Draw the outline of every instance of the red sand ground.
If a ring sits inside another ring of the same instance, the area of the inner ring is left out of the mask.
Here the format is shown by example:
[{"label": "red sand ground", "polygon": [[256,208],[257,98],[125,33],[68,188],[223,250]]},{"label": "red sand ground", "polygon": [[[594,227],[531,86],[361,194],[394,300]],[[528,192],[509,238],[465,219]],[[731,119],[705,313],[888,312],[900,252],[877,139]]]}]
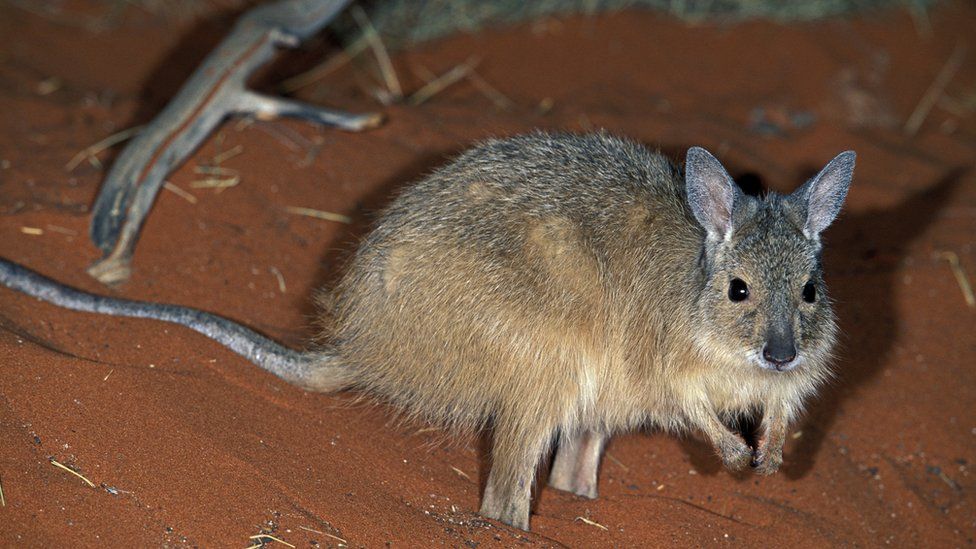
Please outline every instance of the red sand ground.
[{"label": "red sand ground", "polygon": [[[58,22],[0,4],[0,255],[85,289],[133,298],[192,305],[238,319],[293,345],[312,336],[310,294],[333,276],[387,194],[480,138],[543,127],[577,130],[604,127],[680,156],[686,146],[699,143],[717,152],[735,174],[787,191],[836,153],[853,147],[860,157],[845,215],[829,231],[826,264],[844,335],[837,381],[816,400],[788,443],[785,467],[773,478],[729,475],[703,442],[656,432],[617,436],[610,445],[600,475],[600,499],[593,501],[542,489],[528,534],[477,518],[484,449],[477,435],[450,436],[419,424],[392,422],[389,408],[354,403],[352,395],[304,394],[189,330],[153,322],[73,314],[0,289],[0,477],[6,506],[0,508],[0,543],[10,546],[247,546],[250,536],[265,530],[295,545],[416,546],[602,545],[637,546],[708,544],[966,546],[976,537],[973,466],[976,459],[976,318],[941,251],[952,251],[976,283],[976,178],[974,174],[976,65],[973,51],[945,91],[960,104],[936,106],[916,136],[904,137],[900,128],[957,43],[972,42],[976,5],[959,1],[931,11],[929,25],[902,12],[788,27],[764,22],[695,28],[648,12],[551,20],[438,41],[394,58],[409,91],[421,86],[422,67],[438,74],[477,54],[480,74],[517,104],[499,111],[469,83],[460,83],[423,105],[390,107],[384,128],[353,135],[294,121],[228,125],[170,180],[196,197],[196,203],[163,191],[144,230],[131,281],[116,290],[103,288],[83,272],[98,255],[86,237],[88,210],[105,171],[84,163],[68,174],[63,166],[77,151],[122,128],[147,121],[228,27],[230,16],[182,26],[130,10],[115,28],[98,34],[73,24],[91,8],[78,0]],[[307,99],[362,110],[379,108],[363,89],[372,85],[369,57],[300,93]],[[195,166],[238,145],[244,151],[222,164],[241,172],[241,185],[221,192],[191,188]],[[290,205],[347,213],[357,219],[353,227],[287,214]],[[278,65],[273,78],[296,72],[320,54],[313,46]],[[778,136],[758,134],[751,115],[757,107],[786,130]],[[96,489],[48,463],[51,458],[74,468],[96,483]],[[808,127],[790,128],[790,112],[809,112],[815,117]]]}]

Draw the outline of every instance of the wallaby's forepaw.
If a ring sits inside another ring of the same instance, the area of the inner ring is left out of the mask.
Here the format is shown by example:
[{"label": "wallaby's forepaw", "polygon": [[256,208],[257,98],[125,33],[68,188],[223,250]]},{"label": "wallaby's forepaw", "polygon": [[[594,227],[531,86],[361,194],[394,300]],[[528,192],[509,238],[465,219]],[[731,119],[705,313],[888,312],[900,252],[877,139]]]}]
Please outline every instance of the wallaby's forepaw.
[{"label": "wallaby's forepaw", "polygon": [[761,440],[758,447],[752,457],[752,466],[755,470],[757,475],[770,475],[779,470],[779,466],[783,464],[783,449],[781,445],[779,448],[773,448],[763,440]]},{"label": "wallaby's forepaw", "polygon": [[742,439],[737,436],[730,436],[721,441],[718,448],[721,459],[727,468],[732,471],[740,471],[749,466],[753,459],[753,453],[751,449]]},{"label": "wallaby's forepaw", "polygon": [[774,474],[783,463],[782,451],[772,451],[768,449],[764,449],[760,447],[755,453],[752,460],[752,466],[757,474],[766,476]]}]

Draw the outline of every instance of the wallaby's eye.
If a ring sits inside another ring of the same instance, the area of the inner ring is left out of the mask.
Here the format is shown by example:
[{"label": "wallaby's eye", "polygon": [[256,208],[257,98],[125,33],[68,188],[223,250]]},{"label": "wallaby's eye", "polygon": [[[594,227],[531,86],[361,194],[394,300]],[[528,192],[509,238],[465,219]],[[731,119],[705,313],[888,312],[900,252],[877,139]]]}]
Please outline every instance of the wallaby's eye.
[{"label": "wallaby's eye", "polygon": [[747,284],[742,280],[738,278],[735,278],[731,280],[729,287],[728,294],[729,299],[734,302],[739,302],[745,300],[749,295],[749,290]]},{"label": "wallaby's eye", "polygon": [[805,302],[810,303],[815,303],[817,295],[816,288],[813,281],[807,281],[803,288],[802,293],[802,297]]}]

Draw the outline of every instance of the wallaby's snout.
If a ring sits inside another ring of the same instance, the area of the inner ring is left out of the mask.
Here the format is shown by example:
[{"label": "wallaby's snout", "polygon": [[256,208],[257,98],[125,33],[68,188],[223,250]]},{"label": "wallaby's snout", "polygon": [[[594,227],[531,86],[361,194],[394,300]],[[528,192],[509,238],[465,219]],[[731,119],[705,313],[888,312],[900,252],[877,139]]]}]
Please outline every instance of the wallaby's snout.
[{"label": "wallaby's snout", "polygon": [[772,327],[768,332],[767,338],[762,351],[762,366],[768,369],[779,371],[790,371],[796,364],[797,353],[794,336],[792,329],[788,325],[780,327]]}]

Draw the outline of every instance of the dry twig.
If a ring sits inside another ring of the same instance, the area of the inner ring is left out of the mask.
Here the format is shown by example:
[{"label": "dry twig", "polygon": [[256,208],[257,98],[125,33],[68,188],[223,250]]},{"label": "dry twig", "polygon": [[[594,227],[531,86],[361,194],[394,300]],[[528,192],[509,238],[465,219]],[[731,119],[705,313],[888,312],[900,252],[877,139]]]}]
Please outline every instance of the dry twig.
[{"label": "dry twig", "polygon": [[574,520],[581,521],[586,524],[597,527],[606,531],[610,531],[607,527],[601,524],[581,516],[579,516]]},{"label": "dry twig", "polygon": [[285,541],[270,534],[266,534],[265,533],[254,535],[249,537],[249,539],[254,540],[260,540],[269,539],[276,542],[280,543],[292,548],[296,546]]},{"label": "dry twig", "polygon": [[372,50],[379,66],[380,71],[390,95],[394,101],[399,101],[403,96],[402,88],[399,81],[387,50],[375,28],[370,21],[362,8],[357,4],[351,7],[351,13],[362,31]]},{"label": "dry twig", "polygon": [[125,141],[138,134],[143,128],[143,126],[135,126],[111,135],[84,149],[72,157],[65,166],[66,171],[72,171],[83,161],[89,158],[93,158],[99,153],[117,144]]},{"label": "dry twig", "polygon": [[371,45],[365,35],[358,39],[338,54],[329,58],[328,60],[305,72],[297,75],[286,80],[278,87],[283,93],[290,93],[309,85],[325,77],[348,63]]},{"label": "dry twig", "polygon": [[49,460],[51,464],[59,468],[64,470],[77,477],[93,488],[97,487],[94,483],[75,470],[53,459]]},{"label": "dry twig", "polygon": [[903,130],[906,135],[911,136],[915,135],[927,117],[932,108],[938,101],[947,86],[963,63],[966,55],[966,48],[962,44],[958,44],[917,105],[905,124]]},{"label": "dry twig", "polygon": [[470,75],[471,72],[479,61],[476,57],[470,57],[467,61],[455,67],[438,77],[430,81],[414,93],[409,99],[409,103],[413,105],[420,105],[453,84]]},{"label": "dry twig", "polygon": [[309,208],[293,206],[289,206],[285,208],[288,213],[321,219],[347,224],[353,223],[350,217],[340,214]]},{"label": "dry twig", "polygon": [[966,273],[960,263],[958,255],[954,252],[950,251],[937,252],[937,256],[947,261],[962,292],[966,303],[971,308],[976,308],[976,296],[970,284]]},{"label": "dry twig", "polygon": [[163,183],[163,188],[179,196],[192,204],[197,204],[197,198],[193,195],[172,183],[168,181]]}]

